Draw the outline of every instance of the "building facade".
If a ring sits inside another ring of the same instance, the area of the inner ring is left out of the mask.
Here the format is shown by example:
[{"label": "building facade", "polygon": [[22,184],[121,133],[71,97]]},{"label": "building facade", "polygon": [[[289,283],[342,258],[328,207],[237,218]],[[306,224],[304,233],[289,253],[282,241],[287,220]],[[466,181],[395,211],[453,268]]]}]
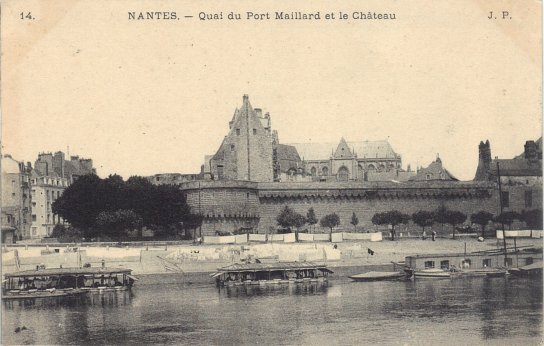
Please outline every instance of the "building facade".
[{"label": "building facade", "polygon": [[31,208],[32,198],[30,190],[30,177],[31,171],[30,162],[26,165],[13,159],[10,155],[6,155],[1,158],[2,181],[1,219],[3,239],[5,234],[11,234],[10,238],[23,239],[30,237],[31,215]]},{"label": "building facade", "polygon": [[32,172],[32,220],[30,238],[41,238],[50,236],[55,226],[55,225],[65,223],[59,216],[53,213],[52,208],[54,201],[60,197],[66,188],[76,181],[79,177],[89,174],[96,174],[96,170],[93,167],[93,163],[91,159],[84,159],[77,156],[71,156],[70,160],[66,160],[63,152],[59,151],[54,153],[40,153],[35,163]]},{"label": "building facade", "polygon": [[535,209],[542,209],[542,191],[543,187],[542,182],[542,137],[536,141],[529,140],[525,143],[524,152],[512,159],[491,159],[491,147],[489,141],[481,142],[479,146],[479,163],[474,181],[486,181],[498,183],[500,176],[501,188],[501,199],[503,211],[513,211],[519,213]]},{"label": "building facade", "polygon": [[32,238],[41,238],[50,236],[55,226],[64,222],[59,216],[53,213],[52,209],[52,205],[56,199],[58,199],[69,185],[69,179],[56,176],[38,176],[34,170],[32,177],[32,222],[30,236]]}]

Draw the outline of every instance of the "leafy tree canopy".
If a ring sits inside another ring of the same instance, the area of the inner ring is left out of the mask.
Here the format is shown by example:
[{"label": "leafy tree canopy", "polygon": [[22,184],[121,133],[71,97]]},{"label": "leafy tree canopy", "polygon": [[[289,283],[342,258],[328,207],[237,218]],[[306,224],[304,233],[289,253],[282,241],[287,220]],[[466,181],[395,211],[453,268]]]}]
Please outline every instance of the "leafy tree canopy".
[{"label": "leafy tree canopy", "polygon": [[[102,179],[95,175],[86,175],[81,177],[65,190],[61,197],[52,204],[53,211],[75,228],[82,230],[86,238],[102,235],[107,235],[116,238],[124,235],[125,226],[135,228],[147,227],[152,229],[173,230],[180,227],[184,220],[193,225],[198,220],[193,216],[182,192],[177,186],[169,185],[153,185],[146,178],[135,176],[129,178],[126,182],[118,175],[110,175],[107,179]],[[110,231],[116,233],[110,235]]]},{"label": "leafy tree canopy", "polygon": [[306,220],[309,225],[313,225],[317,224],[318,221],[316,217],[315,212],[312,206],[308,211],[306,216]]},{"label": "leafy tree canopy", "polygon": [[434,214],[432,211],[425,211],[421,210],[412,214],[412,221],[419,226],[423,228],[431,226],[435,223]]},{"label": "leafy tree canopy", "polygon": [[358,225],[359,221],[359,220],[356,215],[355,212],[353,212],[350,223],[355,227]]},{"label": "leafy tree canopy", "polygon": [[332,233],[332,229],[337,226],[340,225],[340,220],[339,216],[335,213],[330,214],[326,215],[320,220],[320,225],[323,227],[329,228]]}]

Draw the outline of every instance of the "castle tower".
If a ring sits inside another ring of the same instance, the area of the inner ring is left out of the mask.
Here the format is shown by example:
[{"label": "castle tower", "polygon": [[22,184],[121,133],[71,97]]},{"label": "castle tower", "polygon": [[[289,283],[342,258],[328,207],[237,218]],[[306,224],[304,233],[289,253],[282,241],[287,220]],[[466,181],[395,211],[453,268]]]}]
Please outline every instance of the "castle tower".
[{"label": "castle tower", "polygon": [[211,166],[211,170],[214,180],[243,180],[261,182],[269,182],[273,181],[273,136],[270,126],[270,116],[268,113],[263,117],[262,110],[258,108],[254,109],[250,104],[248,95],[244,95],[242,107],[236,110],[234,115],[229,124],[229,132],[223,141],[219,149],[210,161]]},{"label": "castle tower", "polygon": [[488,180],[491,167],[491,160],[492,160],[489,140],[486,140],[486,142],[481,141],[479,145],[479,160],[477,169],[476,174],[474,180]]}]

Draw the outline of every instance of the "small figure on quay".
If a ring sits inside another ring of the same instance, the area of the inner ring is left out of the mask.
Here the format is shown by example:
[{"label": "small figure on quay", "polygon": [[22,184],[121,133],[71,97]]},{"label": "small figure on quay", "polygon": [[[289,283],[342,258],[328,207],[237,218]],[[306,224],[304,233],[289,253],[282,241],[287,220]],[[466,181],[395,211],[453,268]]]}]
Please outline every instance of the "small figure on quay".
[{"label": "small figure on quay", "polygon": [[432,233],[432,241],[435,241],[436,235],[436,231],[433,230]]},{"label": "small figure on quay", "polygon": [[427,231],[423,231],[422,238],[422,240],[426,240],[427,237],[426,232]]}]

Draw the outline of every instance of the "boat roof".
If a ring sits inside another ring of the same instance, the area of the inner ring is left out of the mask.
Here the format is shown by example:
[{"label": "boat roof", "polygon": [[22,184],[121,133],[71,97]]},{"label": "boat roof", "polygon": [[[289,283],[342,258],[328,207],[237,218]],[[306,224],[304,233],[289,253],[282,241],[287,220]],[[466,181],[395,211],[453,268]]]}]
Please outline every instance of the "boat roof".
[{"label": "boat roof", "polygon": [[230,272],[261,271],[284,270],[293,270],[316,269],[331,272],[324,264],[318,264],[311,262],[277,262],[273,263],[257,263],[239,264],[237,263],[227,266],[216,269],[220,272]]},{"label": "boat roof", "polygon": [[528,270],[542,269],[543,267],[543,262],[535,262],[535,263],[521,267],[518,269],[525,270],[530,271]]},{"label": "boat roof", "polygon": [[[495,256],[504,255],[503,249],[493,249],[491,250],[479,251],[475,252],[459,253],[448,253],[426,254],[421,254],[406,256],[406,258],[412,258],[419,259],[426,258],[449,257],[447,258],[456,257],[483,256]],[[518,254],[537,254],[543,252],[542,248],[532,248],[518,248]],[[512,249],[508,249],[507,254],[510,255],[514,255],[517,253]]]},{"label": "boat roof", "polygon": [[28,277],[51,276],[59,276],[66,275],[64,276],[81,275],[90,275],[121,274],[130,274],[132,270],[123,268],[95,268],[92,267],[88,268],[51,268],[36,270],[29,270],[21,271],[10,273],[6,273],[3,275],[7,278],[12,277]]}]

